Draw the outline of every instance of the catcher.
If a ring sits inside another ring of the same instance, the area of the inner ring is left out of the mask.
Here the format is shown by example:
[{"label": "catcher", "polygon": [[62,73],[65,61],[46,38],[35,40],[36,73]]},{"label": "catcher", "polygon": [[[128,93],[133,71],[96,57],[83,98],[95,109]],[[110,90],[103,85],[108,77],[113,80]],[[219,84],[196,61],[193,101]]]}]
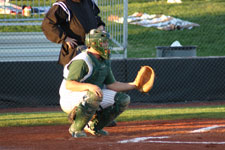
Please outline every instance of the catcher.
[{"label": "catcher", "polygon": [[94,29],[89,32],[91,33],[86,34],[85,42],[88,48],[78,55],[72,59],[69,63],[65,65],[63,74],[64,78],[61,84],[60,91],[60,105],[63,111],[67,113],[68,117],[71,122],[71,125],[69,129],[69,133],[76,138],[83,137],[87,137],[86,132],[96,136],[108,135],[108,132],[102,129],[106,126],[121,114],[128,106],[130,102],[130,96],[122,92],[127,90],[137,89],[143,92],[148,92],[152,88],[154,80],[154,71],[149,66],[142,67],[134,81],[129,83],[117,82],[112,72],[109,58],[110,56],[109,42],[110,38],[108,33],[102,30]]}]

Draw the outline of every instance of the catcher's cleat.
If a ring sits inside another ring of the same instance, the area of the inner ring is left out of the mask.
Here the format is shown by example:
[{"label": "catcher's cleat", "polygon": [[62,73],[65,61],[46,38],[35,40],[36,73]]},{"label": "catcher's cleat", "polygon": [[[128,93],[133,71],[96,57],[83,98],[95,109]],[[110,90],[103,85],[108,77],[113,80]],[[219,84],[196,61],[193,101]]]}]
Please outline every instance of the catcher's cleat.
[{"label": "catcher's cleat", "polygon": [[106,131],[104,130],[103,129],[99,130],[96,131],[90,128],[89,125],[86,125],[84,129],[84,131],[91,134],[95,136],[106,136],[110,134]]},{"label": "catcher's cleat", "polygon": [[87,137],[86,133],[83,131],[73,131],[70,129],[69,128],[69,132],[72,136],[72,137],[76,138]]},{"label": "catcher's cleat", "polygon": [[107,127],[113,127],[117,126],[117,123],[114,119],[112,122],[107,125]]}]

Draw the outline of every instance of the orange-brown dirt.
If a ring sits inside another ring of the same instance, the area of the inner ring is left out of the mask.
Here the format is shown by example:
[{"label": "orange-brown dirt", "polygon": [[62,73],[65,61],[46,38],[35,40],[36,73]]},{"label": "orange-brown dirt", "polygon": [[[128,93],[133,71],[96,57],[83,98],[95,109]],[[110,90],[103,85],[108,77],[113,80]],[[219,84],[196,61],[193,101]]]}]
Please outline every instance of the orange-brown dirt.
[{"label": "orange-brown dirt", "polygon": [[[0,150],[66,150],[70,149],[81,150],[134,150],[198,150],[225,150],[225,119],[188,119],[186,120],[176,120],[170,121],[166,120],[160,121],[142,121],[120,122],[119,121],[117,127],[108,127],[104,128],[111,134],[109,136],[99,137],[95,137],[88,134],[88,138],[72,138],[68,131],[69,125],[45,126],[23,127],[4,127],[0,128]],[[200,103],[193,103],[191,104],[179,104],[171,105],[169,107],[177,107],[203,105]],[[139,105],[138,107],[168,107],[169,105],[152,105],[144,106]],[[25,111],[28,110],[24,108],[22,109],[10,109],[11,112]],[[204,132],[200,132],[192,133],[193,130],[205,128]],[[208,103],[208,105],[217,105],[225,102],[219,102],[217,103]],[[58,108],[51,108],[47,111],[56,110],[61,110]],[[34,108],[28,111],[36,111],[41,109]],[[2,109],[0,112],[7,112],[7,109]],[[129,107],[135,107],[134,105]]]}]

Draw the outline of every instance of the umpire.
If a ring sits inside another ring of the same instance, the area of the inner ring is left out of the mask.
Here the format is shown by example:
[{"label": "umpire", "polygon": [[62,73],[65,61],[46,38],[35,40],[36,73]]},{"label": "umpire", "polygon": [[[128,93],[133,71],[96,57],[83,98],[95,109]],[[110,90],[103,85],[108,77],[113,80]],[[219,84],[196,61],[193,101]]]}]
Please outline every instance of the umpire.
[{"label": "umpire", "polygon": [[105,24],[98,15],[101,12],[93,0],[58,0],[50,9],[47,13],[42,23],[42,28],[43,32],[47,38],[49,40],[55,43],[60,43],[62,44],[59,57],[58,63],[64,66],[66,64],[77,54],[77,46],[84,45],[85,35],[87,33],[92,29],[104,29]]}]

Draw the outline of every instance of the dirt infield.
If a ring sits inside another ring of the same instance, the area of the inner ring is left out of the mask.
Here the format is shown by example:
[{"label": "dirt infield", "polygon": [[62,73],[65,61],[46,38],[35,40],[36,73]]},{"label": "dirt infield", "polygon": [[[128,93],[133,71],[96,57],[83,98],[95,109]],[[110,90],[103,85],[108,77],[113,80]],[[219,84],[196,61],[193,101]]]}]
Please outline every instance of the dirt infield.
[{"label": "dirt infield", "polygon": [[72,138],[68,132],[69,125],[51,126],[20,127],[6,127],[0,128],[0,150],[66,150],[70,149],[81,150],[135,150],[203,150],[225,150],[225,120],[211,119],[187,119],[189,120],[157,121],[118,122],[117,127],[108,127],[104,128],[111,134],[109,136],[101,137],[95,137],[90,135],[86,138]]},{"label": "dirt infield", "polygon": [[225,120],[211,120],[206,119],[202,120],[190,120],[168,121],[150,121],[128,122],[119,122],[117,127],[106,127],[106,130],[110,132],[110,135],[105,137],[95,137],[90,135],[86,138],[79,138],[81,139],[72,138],[68,132],[67,132],[69,125],[57,126],[20,127],[16,127],[0,128],[0,149],[3,150],[64,150],[73,149],[80,150],[84,149],[101,150],[130,150],[134,149],[147,150],[192,150],[196,149],[201,150],[209,150],[213,149],[220,150],[225,150]]}]

